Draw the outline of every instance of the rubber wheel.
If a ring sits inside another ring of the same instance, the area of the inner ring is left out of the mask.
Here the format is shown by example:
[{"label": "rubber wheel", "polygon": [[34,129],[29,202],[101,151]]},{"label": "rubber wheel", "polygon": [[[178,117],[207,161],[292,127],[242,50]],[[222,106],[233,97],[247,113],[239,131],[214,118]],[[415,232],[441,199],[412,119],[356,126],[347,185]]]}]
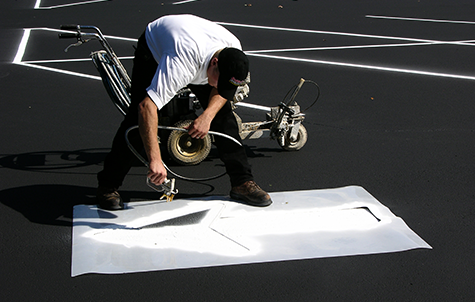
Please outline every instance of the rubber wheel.
[{"label": "rubber wheel", "polygon": [[[211,148],[211,138],[208,134],[204,139],[194,139],[186,132],[177,130],[173,130],[170,134],[167,143],[168,152],[172,159],[179,164],[184,165],[196,165],[203,161],[209,155]],[[174,127],[183,128],[190,125],[193,121],[191,120],[177,122]]]},{"label": "rubber wheel", "polygon": [[286,135],[286,136],[284,140],[284,144],[285,145],[281,146],[284,150],[291,151],[297,151],[299,150],[306,144],[308,136],[306,128],[301,124],[299,127],[299,130],[296,141],[291,141],[290,138],[290,130]]}]

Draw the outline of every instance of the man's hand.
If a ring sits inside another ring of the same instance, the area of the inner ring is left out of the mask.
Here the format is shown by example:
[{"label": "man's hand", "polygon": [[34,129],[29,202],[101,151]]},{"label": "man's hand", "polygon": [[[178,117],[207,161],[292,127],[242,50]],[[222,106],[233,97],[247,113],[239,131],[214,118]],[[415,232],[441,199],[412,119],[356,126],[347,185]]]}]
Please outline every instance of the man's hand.
[{"label": "man's hand", "polygon": [[191,125],[184,129],[187,129],[189,134],[192,138],[196,138],[203,139],[207,135],[210,128],[210,125],[212,121],[221,108],[223,107],[227,100],[219,95],[217,89],[213,88],[211,92],[209,101],[208,106],[200,116],[196,119],[195,119]]},{"label": "man's hand", "polygon": [[167,176],[167,172],[162,162],[160,161],[151,161],[149,165],[149,170],[147,176],[153,184],[158,185],[162,184],[165,180]]},{"label": "man's hand", "polygon": [[188,130],[189,135],[193,138],[203,139],[207,134],[210,128],[210,126],[212,119],[211,119],[207,116],[203,114],[202,114],[188,126],[184,128]]}]

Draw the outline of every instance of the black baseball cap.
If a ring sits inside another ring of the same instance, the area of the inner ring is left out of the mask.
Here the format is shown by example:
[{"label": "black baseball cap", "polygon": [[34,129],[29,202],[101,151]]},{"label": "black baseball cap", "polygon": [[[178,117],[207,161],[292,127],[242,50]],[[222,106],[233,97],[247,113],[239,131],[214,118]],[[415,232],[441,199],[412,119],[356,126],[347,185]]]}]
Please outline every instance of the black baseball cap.
[{"label": "black baseball cap", "polygon": [[220,74],[218,81],[218,93],[224,98],[228,100],[232,100],[238,87],[246,84],[246,79],[249,72],[249,61],[246,55],[241,50],[234,48],[225,48],[218,54],[218,69]]}]

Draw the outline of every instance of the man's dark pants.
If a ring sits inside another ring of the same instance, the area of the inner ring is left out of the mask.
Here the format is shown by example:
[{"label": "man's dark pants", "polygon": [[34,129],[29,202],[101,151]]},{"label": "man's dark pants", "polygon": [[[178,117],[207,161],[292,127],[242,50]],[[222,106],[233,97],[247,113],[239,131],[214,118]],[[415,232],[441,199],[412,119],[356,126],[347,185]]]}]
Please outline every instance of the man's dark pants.
[{"label": "man's dark pants", "polygon": [[[121,186],[124,179],[131,167],[135,157],[128,147],[125,138],[125,133],[127,129],[138,124],[138,105],[147,95],[146,90],[150,84],[158,66],[151,53],[146,43],[144,33],[139,39],[135,53],[132,75],[131,105],[128,112],[120,126],[114,138],[111,151],[107,156],[104,162],[104,169],[98,173],[99,186],[111,188],[117,188]],[[221,159],[225,165],[227,174],[229,175],[231,182],[231,186],[238,186],[249,180],[253,180],[253,178],[244,147],[240,147],[235,143],[228,139],[217,136],[215,136],[215,144],[217,148]],[[238,127],[237,122],[232,111],[229,100],[218,113],[211,124],[210,130],[223,133],[231,136],[241,141],[238,131]],[[197,97],[203,108],[207,108],[212,87],[207,84],[205,85],[190,85],[188,86]],[[131,143],[139,148],[138,150],[143,149],[143,145],[139,135],[131,135],[129,139]]]}]

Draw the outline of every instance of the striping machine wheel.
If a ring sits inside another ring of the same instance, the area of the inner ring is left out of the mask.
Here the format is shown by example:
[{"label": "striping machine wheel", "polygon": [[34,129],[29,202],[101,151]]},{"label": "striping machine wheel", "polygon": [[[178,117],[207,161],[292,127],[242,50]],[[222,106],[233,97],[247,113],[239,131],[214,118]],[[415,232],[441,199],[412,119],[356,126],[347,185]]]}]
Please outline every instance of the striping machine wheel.
[{"label": "striping machine wheel", "polygon": [[[186,132],[174,130],[170,134],[167,143],[168,152],[172,159],[179,164],[188,166],[200,164],[210,153],[212,140],[209,134],[203,139],[194,139]],[[183,128],[191,124],[193,120],[188,120],[184,121],[180,121],[174,125],[178,128]]]},{"label": "striping machine wheel", "polygon": [[287,131],[286,133],[282,144],[279,143],[284,150],[291,151],[295,151],[299,150],[306,144],[308,136],[306,128],[301,124],[299,127],[299,129],[297,137],[293,142],[290,137],[290,132],[292,131]]}]

